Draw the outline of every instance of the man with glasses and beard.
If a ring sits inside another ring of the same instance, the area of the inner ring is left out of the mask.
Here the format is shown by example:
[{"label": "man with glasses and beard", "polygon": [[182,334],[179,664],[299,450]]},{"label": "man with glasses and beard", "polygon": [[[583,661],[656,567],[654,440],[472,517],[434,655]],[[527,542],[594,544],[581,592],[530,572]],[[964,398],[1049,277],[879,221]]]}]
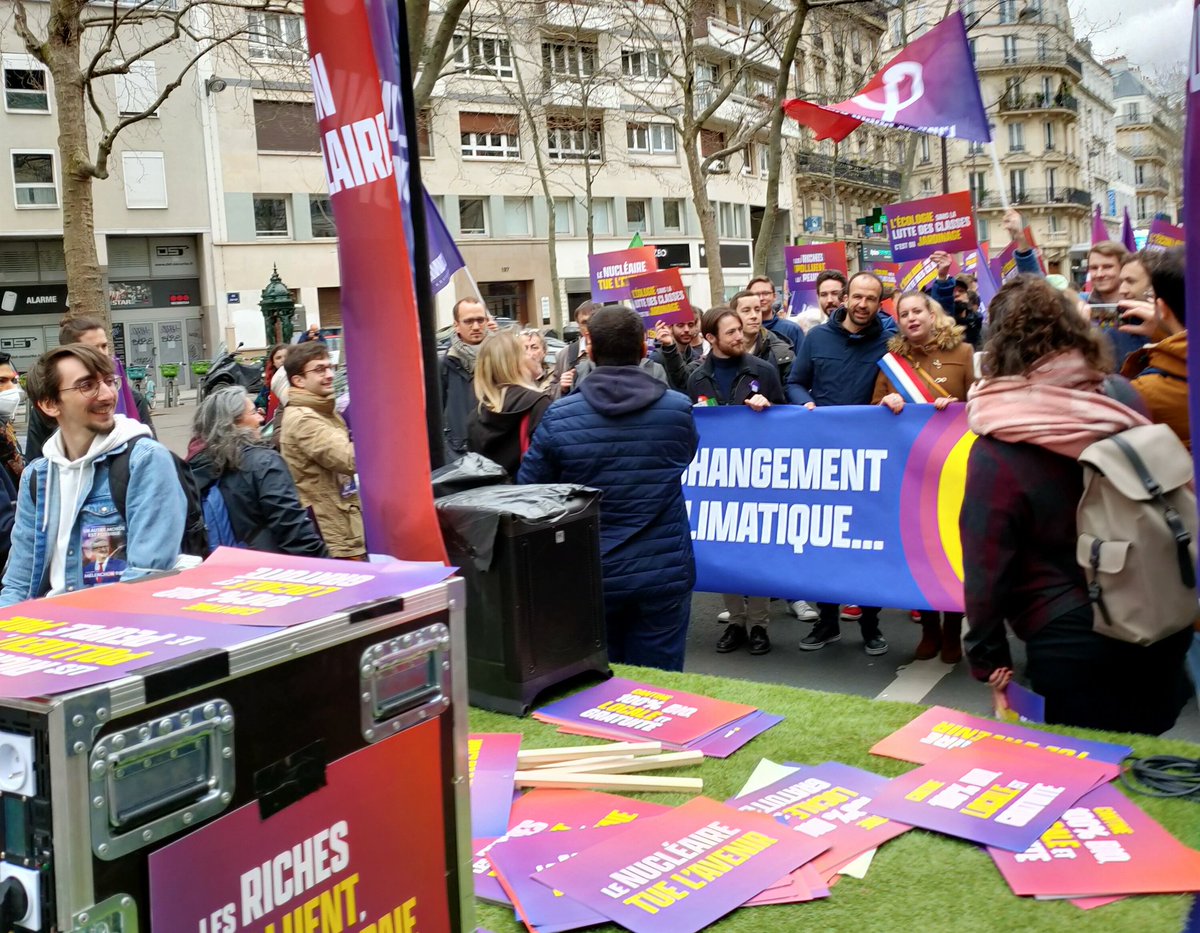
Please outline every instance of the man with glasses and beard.
[{"label": "man with glasses and beard", "polygon": [[[114,578],[126,583],[152,571],[171,569],[179,555],[187,515],[187,502],[170,452],[151,438],[149,427],[114,412],[121,385],[110,357],[87,344],[77,343],[58,347],[42,355],[26,377],[31,403],[59,426],[43,447],[43,457],[31,462],[22,473],[10,558],[4,572],[0,605],[11,605],[23,600],[77,590],[104,580],[83,570],[91,542],[106,540],[114,554],[119,549],[127,566]],[[122,515],[110,484],[111,462],[122,455],[128,455],[128,486]]]},{"label": "man with glasses and beard", "polygon": [[325,343],[296,344],[289,348],[284,364],[289,383],[289,400],[283,416],[280,451],[295,482],[301,505],[310,509],[331,556],[344,559],[366,560],[366,543],[357,481],[355,453],[346,423],[335,410],[334,367]]}]

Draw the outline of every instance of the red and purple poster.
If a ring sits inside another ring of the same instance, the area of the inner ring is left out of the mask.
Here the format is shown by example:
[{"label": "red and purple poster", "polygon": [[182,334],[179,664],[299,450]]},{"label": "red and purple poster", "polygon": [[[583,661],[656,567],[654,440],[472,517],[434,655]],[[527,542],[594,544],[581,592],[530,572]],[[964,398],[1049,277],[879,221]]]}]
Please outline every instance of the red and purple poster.
[{"label": "red and purple poster", "polygon": [[1184,227],[1173,225],[1161,218],[1155,218],[1150,224],[1144,248],[1148,250],[1164,250],[1181,245],[1185,242]]},{"label": "red and purple poster", "polygon": [[890,288],[894,290],[898,290],[898,277],[900,270],[900,264],[892,262],[877,261],[869,264],[869,270],[875,273],[879,278],[886,288]]},{"label": "red and purple poster", "polygon": [[1200,891],[1200,853],[1183,845],[1112,785],[1102,785],[1081,798],[1025,851],[1015,853],[989,847],[989,853],[1015,894],[1074,898]]},{"label": "red and purple poster", "polygon": [[645,328],[650,331],[662,323],[671,324],[694,320],[695,312],[687,297],[679,269],[672,268],[631,277],[626,284],[629,290],[629,304],[641,317]]},{"label": "red and purple poster", "polygon": [[980,742],[943,753],[935,760],[889,782],[874,799],[873,808],[876,813],[915,826],[1010,851],[1024,852],[1076,801],[1099,784],[1118,775],[1119,766],[1092,759],[1068,758],[1045,750],[998,742]]},{"label": "red and purple poster", "polygon": [[496,903],[511,904],[510,900],[496,878],[488,858],[494,846],[502,846],[515,839],[550,831],[555,832],[621,825],[645,817],[659,815],[670,810],[665,805],[594,791],[558,789],[534,789],[513,801],[510,817],[510,827],[505,835],[496,839],[475,839],[473,845],[475,858],[472,865],[476,896]]},{"label": "red and purple poster", "polygon": [[758,791],[727,801],[727,805],[743,811],[763,813],[809,837],[826,842],[831,847],[811,864],[827,878],[858,856],[908,831],[911,827],[874,813],[872,800],[889,782],[889,778],[836,762],[827,762],[813,766],[784,766],[799,768],[794,773]]},{"label": "red and purple poster", "polygon": [[[990,260],[989,268],[991,269],[993,278],[998,287],[1018,273],[1015,254],[1017,250],[1017,245],[1015,241],[1011,241],[999,254]],[[1026,227],[1024,231],[1025,240],[1034,251],[1044,275],[1046,271],[1044,259],[1037,249],[1033,232],[1030,227]]]},{"label": "red and purple poster", "polygon": [[643,246],[588,256],[592,299],[605,304],[625,303],[630,300],[629,278],[657,271],[656,247],[652,246]]},{"label": "red and purple poster", "polygon": [[782,722],[785,717],[761,711],[756,711],[711,733],[705,738],[692,744],[690,748],[702,751],[706,757],[727,758],[750,741],[750,740]]},{"label": "red and purple poster", "polygon": [[[938,272],[938,265],[930,259],[926,258],[902,263],[898,267],[898,274],[897,293],[902,293],[914,290],[923,290],[937,278]],[[957,256],[952,256],[948,275],[952,277],[959,273],[960,267]]]},{"label": "red and purple poster", "polygon": [[201,566],[163,578],[89,588],[55,599],[58,604],[108,610],[117,604],[123,613],[144,614],[261,626],[285,627],[315,620],[381,599],[402,595],[438,582],[453,574],[454,568],[435,563],[396,561],[378,564],[291,556],[233,548],[218,548]]},{"label": "red and purple poster", "polygon": [[467,756],[472,838],[493,838],[505,835],[508,830],[514,791],[514,779],[521,740],[520,733],[473,733],[468,736]]},{"label": "red and purple poster", "polygon": [[[332,763],[326,771],[326,785],[264,820],[257,802],[252,802],[149,855],[151,929],[166,931],[236,931],[258,933],[325,929],[359,933],[374,929],[450,931],[446,873],[445,829],[441,802],[429,795],[442,784],[440,726],[431,720]],[[420,799],[420,807],[397,804]]]},{"label": "red and purple poster", "polygon": [[586,734],[601,734],[621,740],[661,741],[665,746],[684,747],[756,711],[754,707],[658,687],[619,678],[614,678],[535,711],[534,718],[569,731],[576,727],[586,730]]},{"label": "red and purple poster", "polygon": [[775,882],[823,852],[826,844],[787,831],[767,815],[740,812],[706,797],[698,797],[661,816],[639,821],[620,833],[579,853],[576,857],[536,874],[534,878],[637,933],[695,933],[743,904]]},{"label": "red and purple poster", "polygon": [[65,599],[22,601],[0,611],[0,696],[11,698],[46,696],[116,680],[140,669],[202,650],[231,647],[269,634],[274,629],[214,623],[200,618],[182,619],[146,616],[128,617],[121,611],[95,612],[67,604]]},{"label": "red and purple poster", "polygon": [[886,213],[893,262],[902,262],[926,258],[940,249],[952,253],[974,249],[978,245],[970,191],[963,191],[887,206]]},{"label": "red and purple poster", "polygon": [[834,243],[788,246],[784,248],[786,280],[790,297],[789,302],[790,314],[797,315],[807,307],[819,307],[816,282],[819,274],[827,270],[835,270],[847,275],[846,245],[843,241]]},{"label": "red and purple poster", "polygon": [[991,739],[1043,749],[1063,755],[1095,759],[1119,765],[1132,751],[1131,747],[1064,736],[1028,728],[1015,723],[998,722],[981,718],[953,709],[937,706],[927,710],[906,725],[879,742],[871,750],[871,754],[924,764],[933,760],[946,750],[969,746],[981,740]]}]

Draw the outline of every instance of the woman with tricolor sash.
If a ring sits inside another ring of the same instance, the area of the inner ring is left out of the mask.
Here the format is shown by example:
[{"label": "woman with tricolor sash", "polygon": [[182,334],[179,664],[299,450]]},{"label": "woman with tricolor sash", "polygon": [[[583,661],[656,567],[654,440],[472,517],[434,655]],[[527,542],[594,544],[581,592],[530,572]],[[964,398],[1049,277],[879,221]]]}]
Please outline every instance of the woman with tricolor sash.
[{"label": "woman with tricolor sash", "polygon": [[[871,402],[884,405],[898,415],[907,404],[933,404],[941,410],[952,402],[965,400],[969,389],[975,381],[974,348],[964,340],[964,328],[957,325],[929,295],[919,291],[908,291],[899,297],[896,307],[898,333],[888,342],[887,353],[878,361],[879,370]],[[963,614],[955,612],[920,611],[922,637],[914,653],[917,660],[930,660],[939,654],[945,663],[954,664],[962,658],[961,629]]]}]

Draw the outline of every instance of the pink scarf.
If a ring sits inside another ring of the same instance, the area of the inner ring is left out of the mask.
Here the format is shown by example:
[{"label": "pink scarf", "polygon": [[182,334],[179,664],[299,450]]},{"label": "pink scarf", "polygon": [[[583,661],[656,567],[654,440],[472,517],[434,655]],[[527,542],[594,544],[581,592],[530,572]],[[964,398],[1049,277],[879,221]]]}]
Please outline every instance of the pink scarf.
[{"label": "pink scarf", "polygon": [[1091,443],[1132,427],[1151,423],[1135,411],[1100,393],[1104,376],[1089,366],[1079,351],[1073,350],[1044,357],[1025,376],[1010,376],[981,380],[969,391],[967,409],[969,427],[978,435],[987,435],[1008,443],[1031,443],[1074,459]]}]

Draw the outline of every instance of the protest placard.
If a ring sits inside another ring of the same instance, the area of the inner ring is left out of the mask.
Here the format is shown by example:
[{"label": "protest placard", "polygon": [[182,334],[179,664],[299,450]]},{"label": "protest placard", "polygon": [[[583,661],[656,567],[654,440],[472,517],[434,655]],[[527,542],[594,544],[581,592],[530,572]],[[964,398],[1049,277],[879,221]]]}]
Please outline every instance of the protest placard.
[{"label": "protest placard", "polygon": [[643,325],[648,331],[660,324],[672,324],[694,320],[695,312],[688,299],[678,268],[671,268],[629,278],[627,285],[629,292],[629,304],[642,317]]},{"label": "protest placard", "polygon": [[816,281],[821,272],[832,269],[848,275],[845,242],[796,246],[786,246],[784,250],[787,288],[789,293],[790,314],[797,315],[807,307],[818,307]]},{"label": "protest placard", "polygon": [[1047,750],[1070,757],[1091,758],[1119,765],[1132,751],[1132,747],[1060,735],[1050,732],[1031,729],[1018,724],[987,720],[950,708],[935,706],[927,710],[903,727],[877,743],[870,750],[872,754],[923,764],[931,761],[949,749],[967,747],[982,740],[995,739]]},{"label": "protest placard", "polygon": [[514,790],[514,776],[517,769],[517,756],[521,740],[520,733],[473,733],[468,736],[467,761],[472,830],[472,838],[498,837],[507,833]]},{"label": "protest placard", "polygon": [[630,301],[629,278],[657,271],[657,263],[654,246],[643,246],[597,254],[589,255],[589,268],[592,300],[604,303],[624,303]]},{"label": "protest placard", "polygon": [[1065,897],[1091,897],[1200,891],[1200,853],[1182,844],[1112,785],[1102,785],[1083,796],[1028,848],[1020,853],[989,847],[989,852],[1014,894]]},{"label": "protest placard", "polygon": [[809,837],[827,842],[831,847],[812,863],[814,868],[827,878],[856,857],[908,831],[911,827],[878,815],[873,809],[872,800],[889,782],[889,778],[836,762],[809,766],[784,765],[798,770],[764,788],[729,800],[726,804],[743,811],[763,813]]},{"label": "protest placard", "polygon": [[944,752],[931,762],[890,781],[876,796],[872,805],[875,813],[915,826],[1010,851],[1023,852],[1084,794],[1119,774],[1119,766],[1088,758],[1070,758],[1042,749],[996,741],[986,741]]},{"label": "protest placard", "polygon": [[637,933],[691,933],[701,930],[821,853],[827,845],[788,831],[769,817],[760,814],[741,812],[700,796],[663,815],[636,822],[626,830],[583,851],[570,860],[535,875],[535,879],[558,890]]},{"label": "protest placard", "polygon": [[1164,250],[1184,243],[1184,227],[1173,225],[1161,218],[1155,218],[1150,225],[1145,243],[1145,250]]},{"label": "protest placard", "polygon": [[638,739],[661,741],[664,746],[685,747],[756,711],[755,707],[677,691],[671,691],[621,678],[612,679],[537,710],[533,717],[568,731],[577,726],[590,735],[602,734],[615,739]]},{"label": "protest placard", "polygon": [[225,547],[217,549],[202,565],[167,577],[87,588],[56,598],[60,604],[105,610],[117,604],[123,613],[237,623],[243,625],[284,627],[304,623],[387,597],[395,597],[438,582],[453,574],[455,568],[432,562],[357,563],[331,559],[319,559]]},{"label": "protest placard", "polygon": [[925,258],[937,251],[957,252],[973,249],[978,245],[970,191],[963,191],[887,206],[886,212],[893,261],[902,262]]}]

